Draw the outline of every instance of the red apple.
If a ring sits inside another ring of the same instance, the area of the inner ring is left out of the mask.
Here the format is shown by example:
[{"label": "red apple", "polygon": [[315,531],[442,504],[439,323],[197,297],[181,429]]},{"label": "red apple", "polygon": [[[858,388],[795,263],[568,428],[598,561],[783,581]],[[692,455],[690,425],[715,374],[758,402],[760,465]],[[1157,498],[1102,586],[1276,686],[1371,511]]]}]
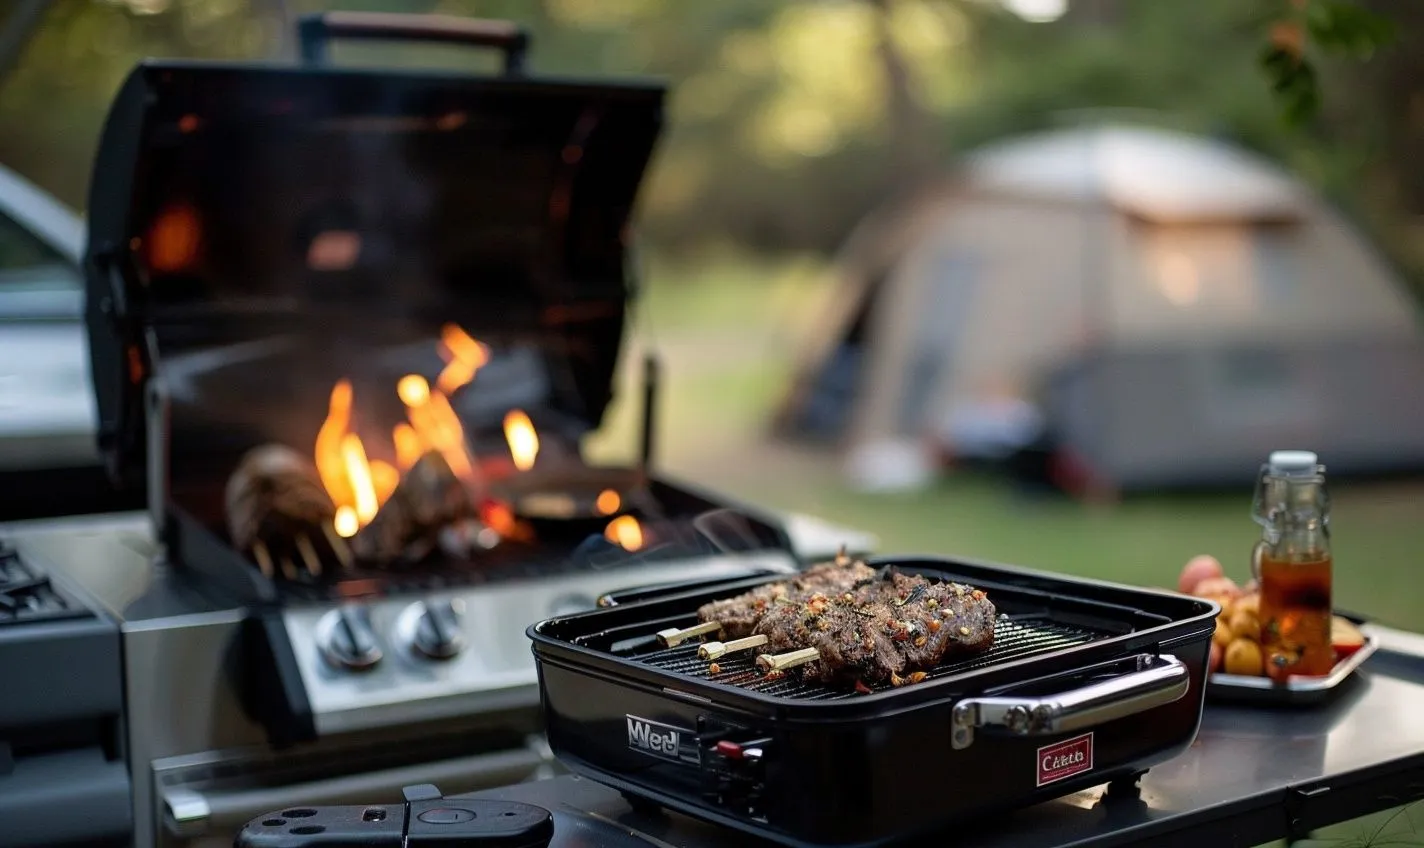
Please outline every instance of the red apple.
[{"label": "red apple", "polygon": [[1188,561],[1179,575],[1178,591],[1184,594],[1193,594],[1195,588],[1204,581],[1215,578],[1220,578],[1223,574],[1223,568],[1217,559],[1208,555],[1199,555]]},{"label": "red apple", "polygon": [[1222,598],[1233,599],[1242,596],[1242,590],[1232,579],[1225,577],[1213,577],[1201,581],[1195,585],[1190,594],[1197,597],[1217,599]]},{"label": "red apple", "polygon": [[1363,634],[1358,627],[1348,620],[1335,615],[1332,619],[1332,643],[1336,656],[1342,659],[1351,655],[1362,648],[1365,640]]}]

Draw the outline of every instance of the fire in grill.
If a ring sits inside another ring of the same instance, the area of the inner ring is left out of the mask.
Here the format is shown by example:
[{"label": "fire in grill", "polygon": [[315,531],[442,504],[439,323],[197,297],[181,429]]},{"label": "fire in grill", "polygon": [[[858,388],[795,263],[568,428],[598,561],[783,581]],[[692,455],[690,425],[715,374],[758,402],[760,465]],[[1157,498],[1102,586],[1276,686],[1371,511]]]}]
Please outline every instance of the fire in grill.
[{"label": "fire in grill", "polygon": [[[274,442],[249,450],[228,480],[225,502],[229,537],[237,549],[254,559],[264,576],[299,582],[342,576],[356,569],[403,570],[435,557],[471,562],[494,550],[533,545],[563,537],[580,544],[594,536],[629,554],[698,529],[689,517],[672,515],[674,527],[657,526],[670,517],[650,486],[645,460],[636,468],[597,468],[540,435],[529,415],[518,408],[503,417],[502,444],[478,452],[447,392],[477,391],[476,376],[493,352],[456,326],[446,325],[439,348],[447,364],[433,382],[416,373],[402,376],[391,389],[405,411],[404,419],[371,426],[374,415],[360,411],[351,380],[341,379],[331,391],[327,414],[314,441],[309,461],[296,449]],[[389,432],[387,439],[363,438],[362,432]]]},{"label": "fire in grill", "polygon": [[610,468],[587,459],[583,440],[599,431],[614,396],[634,285],[628,251],[634,203],[661,128],[665,87],[653,81],[554,82],[444,74],[151,62],[134,69],[110,108],[91,185],[87,315],[102,448],[116,478],[148,481],[170,555],[248,597],[330,597],[533,574],[585,565],[788,548],[774,519],[649,471],[657,373],[645,362],[642,432],[636,455]]}]

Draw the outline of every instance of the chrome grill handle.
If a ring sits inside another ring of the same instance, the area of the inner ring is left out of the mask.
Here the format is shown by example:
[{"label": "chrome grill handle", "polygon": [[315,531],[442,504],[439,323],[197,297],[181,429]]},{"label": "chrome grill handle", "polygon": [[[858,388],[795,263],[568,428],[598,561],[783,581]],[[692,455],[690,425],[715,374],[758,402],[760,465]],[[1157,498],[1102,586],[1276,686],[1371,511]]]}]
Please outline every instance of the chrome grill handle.
[{"label": "chrome grill handle", "polygon": [[[1171,655],[1141,654],[1132,659],[1136,669],[1106,680],[1100,680],[1072,690],[1040,697],[989,697],[963,699],[952,710],[952,748],[961,750],[972,745],[977,728],[1000,728],[1016,736],[1043,736],[1085,729],[1171,703],[1185,696],[1190,687],[1190,673],[1185,663]],[[1123,659],[1082,671],[1089,673],[1123,665]]]}]

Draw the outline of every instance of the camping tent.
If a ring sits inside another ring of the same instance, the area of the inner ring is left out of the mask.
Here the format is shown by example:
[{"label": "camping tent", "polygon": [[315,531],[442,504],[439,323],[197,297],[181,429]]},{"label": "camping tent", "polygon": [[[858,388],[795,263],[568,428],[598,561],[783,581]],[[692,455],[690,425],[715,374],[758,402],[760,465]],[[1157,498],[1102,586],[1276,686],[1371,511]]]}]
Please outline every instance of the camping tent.
[{"label": "camping tent", "polygon": [[1296,447],[1316,450],[1333,470],[1371,472],[1424,466],[1424,348],[1415,304],[1393,271],[1330,207],[1297,180],[1259,158],[1219,141],[1156,128],[1103,125],[1050,131],[986,147],[966,157],[951,181],[914,201],[868,219],[849,241],[838,266],[840,278],[777,420],[780,434],[834,441],[848,448],[851,472],[863,486],[910,485],[925,480],[938,452],[993,457],[1046,438],[1090,478],[1115,489],[1248,481],[1270,449]]}]

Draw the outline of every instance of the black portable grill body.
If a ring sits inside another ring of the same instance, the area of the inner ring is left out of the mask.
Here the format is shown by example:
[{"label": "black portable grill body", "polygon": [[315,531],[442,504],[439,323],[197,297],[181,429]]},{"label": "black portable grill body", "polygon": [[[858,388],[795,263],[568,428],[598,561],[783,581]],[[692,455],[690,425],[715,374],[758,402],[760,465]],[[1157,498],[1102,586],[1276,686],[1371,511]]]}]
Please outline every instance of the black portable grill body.
[{"label": "black portable grill body", "polygon": [[1063,795],[1145,771],[1185,750],[1194,740],[1201,720],[1209,649],[1218,605],[1201,599],[996,565],[955,560],[879,558],[871,564],[970,584],[987,592],[1000,614],[994,648],[984,655],[943,665],[918,684],[873,689],[869,694],[800,683],[793,671],[770,683],[753,670],[752,656],[719,658],[719,672],[711,676],[694,643],[662,649],[652,637],[658,630],[695,625],[698,605],[773,581],[764,577],[659,594],[585,613],[550,619],[530,627],[549,742],[566,766],[635,798],[789,845],[881,845],[915,838],[961,821]]},{"label": "black portable grill body", "polygon": [[[274,440],[308,453],[326,414],[330,388],[343,376],[354,381],[358,408],[400,407],[393,388],[402,373],[420,373],[434,384],[440,328],[452,321],[496,351],[478,379],[473,410],[455,405],[477,453],[504,450],[499,418],[516,405],[530,414],[544,443],[581,456],[581,437],[598,429],[614,396],[629,301],[636,295],[629,220],[663,121],[664,86],[647,80],[596,81],[534,77],[523,71],[524,34],[517,29],[479,42],[507,50],[506,73],[492,75],[325,66],[322,34],[303,31],[306,64],[298,66],[148,60],[134,69],[112,102],[92,174],[86,259],[87,313],[100,445],[115,479],[146,486],[157,526],[176,565],[203,573],[243,604],[325,600],[397,586],[398,591],[578,566],[575,541],[489,554],[480,565],[439,561],[397,575],[360,569],[339,582],[285,583],[265,577],[227,542],[223,487],[244,452]],[[652,497],[678,524],[673,555],[707,552],[685,519],[719,509],[733,517],[732,541],[749,549],[790,549],[784,530],[768,515],[685,482],[647,477]],[[449,34],[416,19],[417,27],[375,27],[377,37],[438,40]],[[321,259],[313,244],[333,234],[336,259]]]}]

